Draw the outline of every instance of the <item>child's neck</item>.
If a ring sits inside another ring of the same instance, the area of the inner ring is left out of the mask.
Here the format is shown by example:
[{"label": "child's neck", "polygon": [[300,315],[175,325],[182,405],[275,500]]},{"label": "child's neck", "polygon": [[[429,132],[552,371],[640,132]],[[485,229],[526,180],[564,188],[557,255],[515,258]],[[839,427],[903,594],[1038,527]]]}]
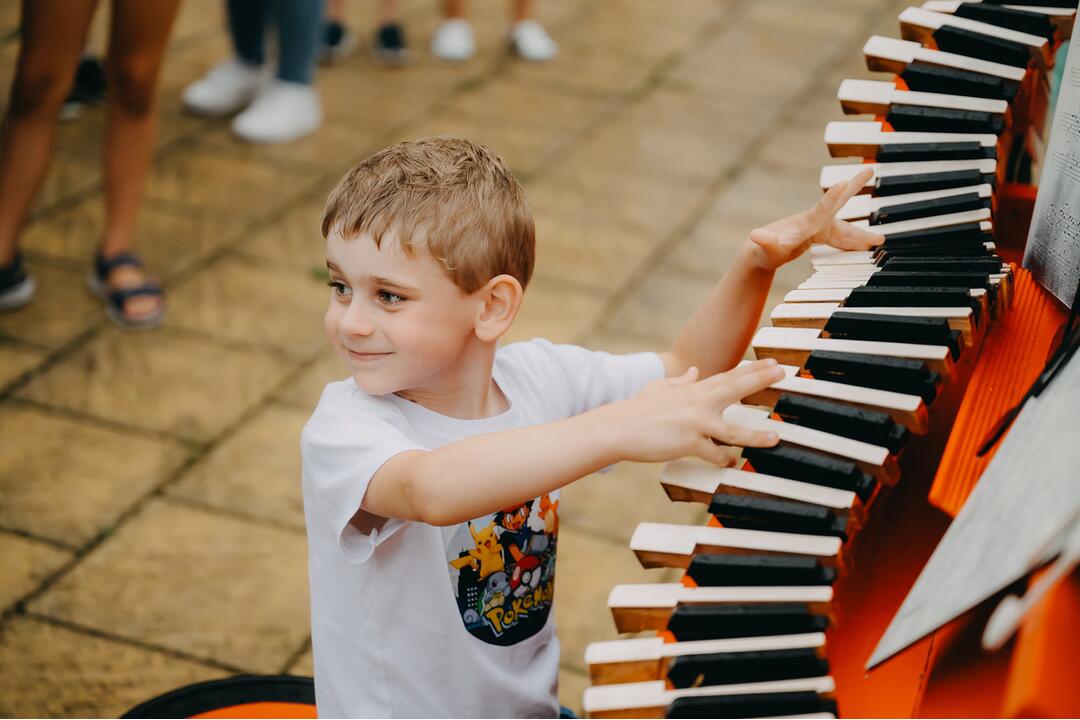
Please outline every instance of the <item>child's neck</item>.
[{"label": "child's neck", "polygon": [[471,346],[451,365],[432,378],[421,387],[399,390],[396,395],[440,414],[459,419],[480,419],[500,414],[509,409],[509,402],[492,377],[495,352],[495,343]]}]

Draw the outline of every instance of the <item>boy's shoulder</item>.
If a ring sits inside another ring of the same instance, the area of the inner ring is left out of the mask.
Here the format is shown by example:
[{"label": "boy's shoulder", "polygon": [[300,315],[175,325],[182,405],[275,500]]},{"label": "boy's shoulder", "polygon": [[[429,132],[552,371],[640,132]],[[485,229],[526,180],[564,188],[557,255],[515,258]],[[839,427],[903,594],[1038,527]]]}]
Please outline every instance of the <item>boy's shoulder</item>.
[{"label": "boy's shoulder", "polygon": [[314,432],[329,426],[337,427],[362,425],[374,422],[387,422],[393,425],[401,424],[403,419],[392,403],[385,398],[368,394],[359,389],[352,378],[327,383],[304,429],[304,435],[309,435]]}]

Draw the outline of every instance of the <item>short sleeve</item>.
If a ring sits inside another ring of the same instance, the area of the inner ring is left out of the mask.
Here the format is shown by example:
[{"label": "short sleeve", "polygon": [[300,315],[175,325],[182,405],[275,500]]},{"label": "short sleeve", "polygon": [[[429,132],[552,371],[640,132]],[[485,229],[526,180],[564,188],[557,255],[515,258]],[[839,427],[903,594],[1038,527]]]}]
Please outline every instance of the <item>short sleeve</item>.
[{"label": "short sleeve", "polygon": [[377,545],[406,524],[403,520],[390,518],[378,528],[364,534],[349,522],[360,508],[370,480],[382,465],[394,456],[404,451],[426,449],[407,436],[402,427],[403,421],[376,400],[356,390],[342,390],[343,383],[333,383],[326,388],[315,411],[304,428],[301,437],[303,479],[338,539],[343,554],[352,562],[361,563],[369,558]]},{"label": "short sleeve", "polygon": [[[566,411],[566,416],[573,416],[606,404],[623,400],[638,394],[646,384],[666,376],[660,356],[653,352],[626,354],[614,354],[566,344],[554,344],[542,338],[520,344],[530,346],[553,366],[552,382],[547,391],[565,393],[560,404]],[[541,377],[548,373],[536,372]]]}]

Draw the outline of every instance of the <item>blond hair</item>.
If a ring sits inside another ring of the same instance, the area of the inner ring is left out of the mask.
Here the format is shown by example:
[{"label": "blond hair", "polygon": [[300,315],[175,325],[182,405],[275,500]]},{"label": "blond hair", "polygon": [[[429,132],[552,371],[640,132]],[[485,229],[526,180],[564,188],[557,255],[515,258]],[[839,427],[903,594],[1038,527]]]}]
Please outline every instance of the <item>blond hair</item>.
[{"label": "blond hair", "polygon": [[374,154],[351,169],[329,195],[320,224],[324,238],[335,229],[345,239],[368,233],[379,247],[386,232],[395,231],[405,253],[412,254],[418,245],[426,248],[463,292],[470,295],[499,273],[513,275],[525,288],[531,276],[535,258],[535,227],[523,190],[495,152],[462,138],[436,137],[398,143]]}]

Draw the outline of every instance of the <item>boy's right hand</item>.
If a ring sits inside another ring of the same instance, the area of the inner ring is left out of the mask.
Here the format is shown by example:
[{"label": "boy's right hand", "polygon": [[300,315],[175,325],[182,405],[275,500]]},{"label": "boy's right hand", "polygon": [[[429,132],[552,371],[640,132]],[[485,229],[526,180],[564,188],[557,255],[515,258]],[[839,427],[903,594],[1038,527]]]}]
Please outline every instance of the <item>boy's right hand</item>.
[{"label": "boy's right hand", "polygon": [[771,447],[780,440],[776,433],[751,429],[726,422],[722,416],[724,408],[782,379],[785,374],[772,359],[752,362],[699,381],[697,367],[692,367],[682,376],[651,382],[637,396],[609,407],[618,414],[616,419],[618,448],[625,459],[641,462],[661,462],[692,456],[723,466],[731,466],[738,456],[726,446],[753,447]]}]

